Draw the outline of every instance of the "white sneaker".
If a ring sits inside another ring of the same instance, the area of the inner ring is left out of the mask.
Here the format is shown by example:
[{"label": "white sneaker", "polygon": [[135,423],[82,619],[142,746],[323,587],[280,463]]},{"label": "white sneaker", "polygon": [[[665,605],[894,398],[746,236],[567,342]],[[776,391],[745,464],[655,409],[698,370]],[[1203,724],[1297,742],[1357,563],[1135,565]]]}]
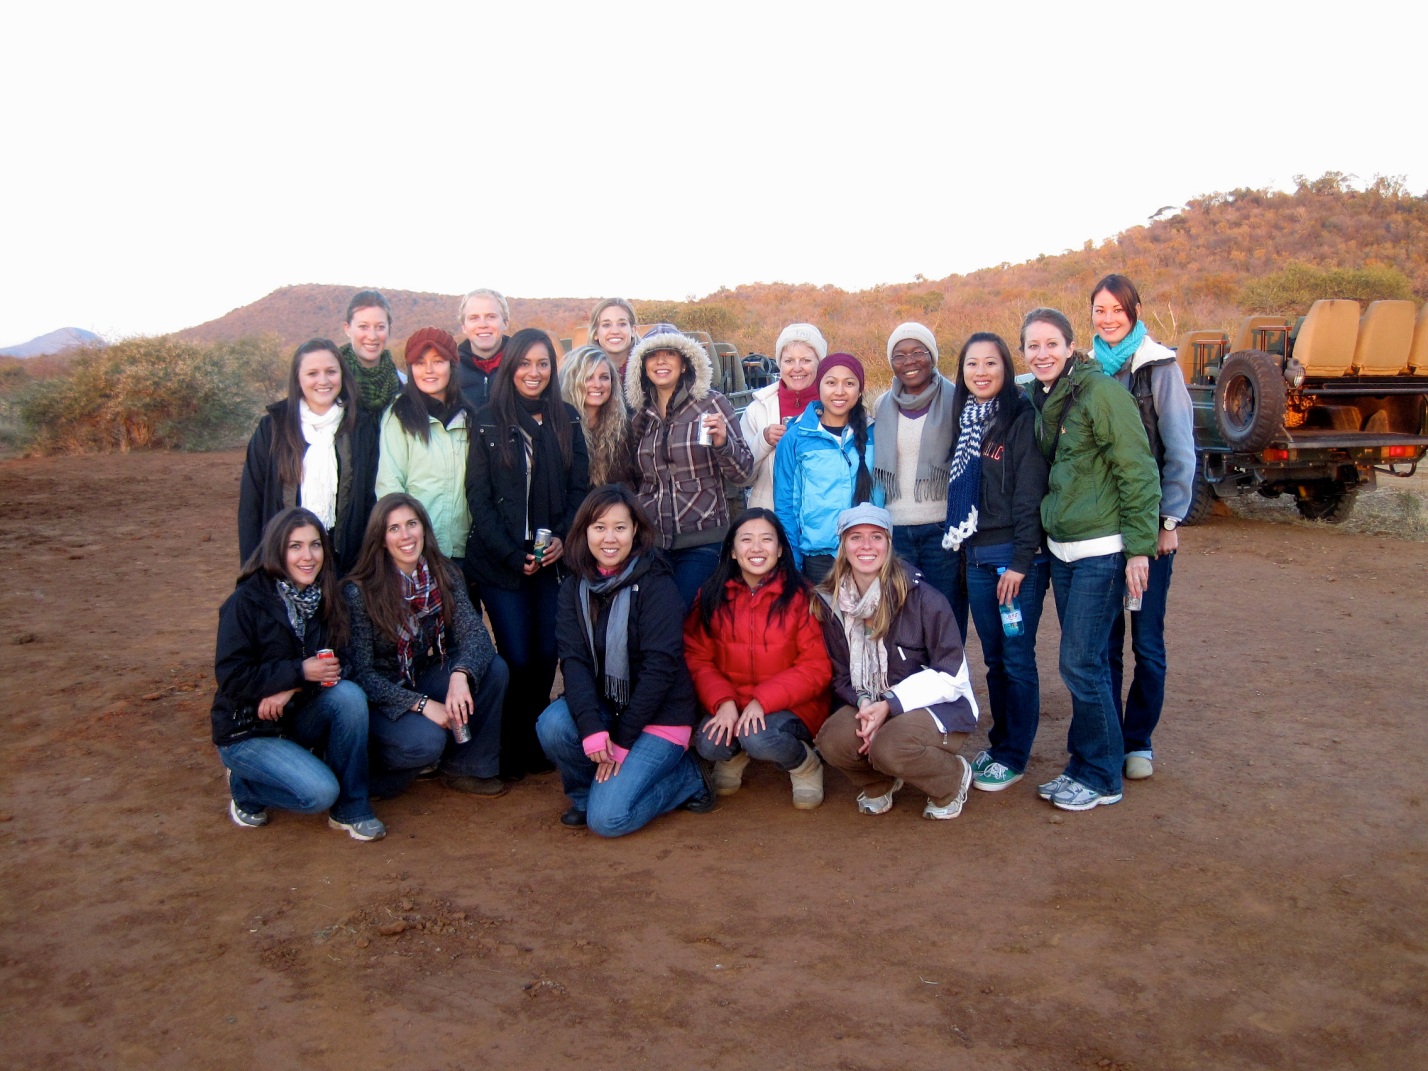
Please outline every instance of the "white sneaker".
[{"label": "white sneaker", "polygon": [[903,787],[903,779],[897,778],[888,792],[877,797],[870,798],[860,791],[856,801],[860,812],[867,815],[880,815],[892,809],[895,793]]},{"label": "white sneaker", "polygon": [[743,773],[750,761],[750,755],[742,751],[729,760],[718,761],[713,764],[713,780],[716,796],[731,796],[741,789]]},{"label": "white sneaker", "polygon": [[956,756],[962,767],[962,777],[958,792],[946,804],[938,804],[934,799],[929,798],[923,810],[923,818],[939,820],[953,819],[960,815],[968,794],[973,777],[971,766],[963,755]]}]

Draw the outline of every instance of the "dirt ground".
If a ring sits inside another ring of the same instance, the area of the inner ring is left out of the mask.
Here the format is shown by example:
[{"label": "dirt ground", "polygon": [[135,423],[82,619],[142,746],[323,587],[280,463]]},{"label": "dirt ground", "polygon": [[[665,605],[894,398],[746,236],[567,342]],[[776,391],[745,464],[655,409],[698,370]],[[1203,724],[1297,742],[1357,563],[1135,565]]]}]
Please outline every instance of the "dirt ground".
[{"label": "dirt ground", "polygon": [[279,814],[261,831],[234,828],[207,726],[215,613],[234,576],[239,454],[33,459],[0,462],[0,546],[13,557],[0,596],[0,695],[7,724],[0,761],[0,1064],[7,1068],[603,1068],[994,1069],[1421,1068],[1428,1013],[1428,842],[1424,796],[1428,543],[1231,515],[1184,534],[1168,623],[1172,666],[1154,779],[1128,785],[1121,805],[1065,816],[1035,798],[1034,784],[1060,772],[1070,704],[1056,673],[1057,628],[1049,608],[1041,644],[1044,718],[1028,779],[1000,795],[976,793],[954,823],[923,822],[915,792],[877,820],[857,815],[848,783],[831,773],[822,809],[795,813],[782,774],[755,768],[744,790],[707,817],[679,812],[612,843],[558,825],[564,800],[554,775],[529,780],[498,801],[471,800],[428,783],[376,808],[391,830],[384,842],[358,844],[314,818]]}]

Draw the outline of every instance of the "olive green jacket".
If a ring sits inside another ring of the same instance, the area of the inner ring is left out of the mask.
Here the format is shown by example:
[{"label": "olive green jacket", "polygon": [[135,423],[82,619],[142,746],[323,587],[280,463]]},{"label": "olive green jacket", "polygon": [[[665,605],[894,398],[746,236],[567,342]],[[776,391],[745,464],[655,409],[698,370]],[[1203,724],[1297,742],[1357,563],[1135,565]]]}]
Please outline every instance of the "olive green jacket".
[{"label": "olive green jacket", "polygon": [[1047,494],[1041,505],[1042,523],[1047,536],[1061,544],[1121,534],[1126,555],[1156,555],[1160,491],[1159,476],[1133,395],[1086,359],[1078,357],[1047,394],[1035,381],[1028,388],[1037,411],[1036,428],[1037,443],[1051,464]]}]

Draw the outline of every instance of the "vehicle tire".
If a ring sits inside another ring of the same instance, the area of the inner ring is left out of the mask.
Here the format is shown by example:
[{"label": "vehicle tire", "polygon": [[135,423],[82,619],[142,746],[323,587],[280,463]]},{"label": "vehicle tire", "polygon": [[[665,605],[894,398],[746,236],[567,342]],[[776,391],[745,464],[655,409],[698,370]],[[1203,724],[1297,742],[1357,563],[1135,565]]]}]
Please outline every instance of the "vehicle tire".
[{"label": "vehicle tire", "polygon": [[1197,472],[1192,485],[1192,500],[1188,511],[1182,523],[1187,526],[1201,525],[1209,519],[1217,496],[1202,474]]},{"label": "vehicle tire", "polygon": [[1357,494],[1357,488],[1343,488],[1333,492],[1325,491],[1317,491],[1307,496],[1296,498],[1296,505],[1301,516],[1308,520],[1319,521],[1330,524],[1341,524],[1349,518],[1355,505]]},{"label": "vehicle tire", "polygon": [[1257,452],[1267,446],[1282,432],[1287,402],[1286,384],[1276,356],[1260,351],[1242,351],[1226,356],[1215,385],[1214,408],[1217,425],[1224,440],[1234,451]]}]

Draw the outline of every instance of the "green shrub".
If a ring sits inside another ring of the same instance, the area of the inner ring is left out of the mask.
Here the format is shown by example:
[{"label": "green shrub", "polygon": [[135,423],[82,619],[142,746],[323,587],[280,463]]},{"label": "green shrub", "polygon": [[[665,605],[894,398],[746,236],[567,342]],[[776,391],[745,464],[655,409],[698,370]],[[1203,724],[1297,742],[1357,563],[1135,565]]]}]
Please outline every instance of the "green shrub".
[{"label": "green shrub", "polygon": [[1279,271],[1249,281],[1240,292],[1237,303],[1245,312],[1294,316],[1306,313],[1315,300],[1326,298],[1351,298],[1363,302],[1386,299],[1413,299],[1412,281],[1397,268],[1382,266],[1348,269],[1321,269],[1295,262]]}]

